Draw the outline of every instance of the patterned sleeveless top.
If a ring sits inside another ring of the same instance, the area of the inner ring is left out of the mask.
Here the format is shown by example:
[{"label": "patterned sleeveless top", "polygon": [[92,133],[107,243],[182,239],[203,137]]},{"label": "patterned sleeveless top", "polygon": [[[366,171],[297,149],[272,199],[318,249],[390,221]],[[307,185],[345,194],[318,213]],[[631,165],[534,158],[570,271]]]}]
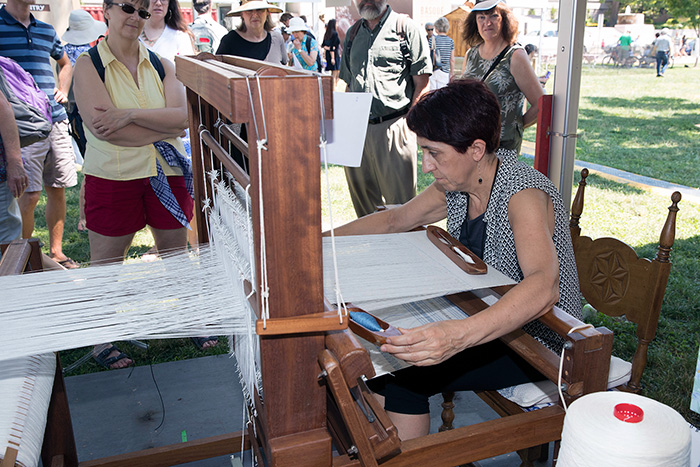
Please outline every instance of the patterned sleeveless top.
[{"label": "patterned sleeveless top", "polygon": [[[484,261],[515,281],[520,282],[524,277],[517,259],[514,237],[508,218],[507,207],[511,197],[522,190],[532,188],[540,189],[549,195],[553,203],[555,215],[555,229],[553,241],[558,254],[560,299],[557,306],[577,319],[581,319],[581,306],[579,284],[574,254],[568,225],[567,212],[564,208],[561,196],[550,180],[545,176],[526,164],[517,160],[517,154],[513,151],[498,149],[497,154],[501,161],[484,217],[486,224],[486,237],[484,245]],[[467,218],[469,201],[467,193],[447,191],[446,195],[447,207],[447,231],[458,240],[461,227]],[[537,321],[524,325],[523,329],[552,350],[559,352],[564,342],[559,336]]]},{"label": "patterned sleeveless top", "polygon": [[[490,73],[485,82],[489,88],[498,98],[501,109],[501,134],[500,147],[513,150],[520,153],[523,131],[523,109],[524,95],[517,85],[510,71],[510,64],[513,53],[523,47],[517,44],[512,46],[494,70]],[[490,69],[495,57],[490,60],[484,60],[479,53],[480,45],[471,48],[468,52],[465,72],[462,78],[472,78],[481,80],[486,73]]]}]

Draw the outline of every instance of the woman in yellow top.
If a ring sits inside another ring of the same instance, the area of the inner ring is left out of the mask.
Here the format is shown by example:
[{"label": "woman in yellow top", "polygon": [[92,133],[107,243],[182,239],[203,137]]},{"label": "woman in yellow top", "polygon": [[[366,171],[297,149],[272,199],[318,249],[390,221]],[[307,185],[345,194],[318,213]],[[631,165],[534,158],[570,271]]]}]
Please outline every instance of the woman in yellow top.
[{"label": "woman in yellow top", "polygon": [[[106,0],[103,7],[105,20],[109,27],[109,36],[96,47],[101,67],[88,53],[80,56],[75,65],[75,92],[76,102],[84,121],[87,145],[83,170],[86,176],[85,209],[92,264],[122,261],[137,231],[148,225],[152,231],[158,251],[186,248],[186,227],[193,216],[191,168],[180,137],[187,125],[186,92],[176,77],[173,62],[156,56],[152,61],[146,46],[138,41],[146,20],[150,17],[148,0],[132,0],[122,3]],[[110,346],[102,352],[96,352],[96,361],[109,368],[120,368],[130,364],[131,360],[114,347]],[[206,339],[199,344],[208,347],[217,343],[212,339]],[[156,67],[160,62],[164,75],[162,80]],[[100,66],[104,74],[100,77]]]}]

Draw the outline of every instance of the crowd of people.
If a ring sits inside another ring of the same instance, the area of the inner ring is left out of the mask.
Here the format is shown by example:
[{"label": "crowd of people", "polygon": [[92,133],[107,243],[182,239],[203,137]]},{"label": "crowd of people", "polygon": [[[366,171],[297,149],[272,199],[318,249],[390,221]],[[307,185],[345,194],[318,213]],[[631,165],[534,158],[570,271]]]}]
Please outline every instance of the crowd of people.
[{"label": "crowd of people", "polygon": [[[461,74],[455,68],[455,45],[444,16],[422,28],[408,16],[395,12],[385,0],[353,0],[361,18],[346,31],[339,31],[335,20],[329,20],[323,37],[316,38],[303,17],[292,15],[263,0],[245,0],[227,14],[241,19],[238,27],[228,32],[212,18],[210,0],[195,0],[192,5],[200,16],[190,27],[183,18],[177,0],[104,0],[104,25],[81,11],[74,12],[62,43],[52,26],[36,20],[30,11],[31,0],[9,0],[0,10],[0,38],[14,36],[15,41],[0,40],[0,55],[12,58],[30,72],[50,101],[53,126],[48,139],[20,148],[11,106],[0,92],[0,241],[32,237],[34,213],[43,186],[46,191],[46,219],[50,237],[49,256],[67,269],[80,266],[63,254],[61,246],[65,219],[65,190],[78,183],[69,121],[84,157],[84,228],[88,230],[91,265],[122,261],[137,231],[149,226],[159,252],[185,249],[193,208],[191,161],[186,144],[187,112],[185,89],[175,76],[174,57],[206,50],[314,71],[324,70],[347,85],[347,92],[371,93],[372,99],[361,167],[344,169],[358,220],[339,228],[337,234],[362,234],[403,231],[445,219],[450,234],[518,284],[497,303],[470,319],[425,325],[388,339],[382,350],[413,364],[412,368],[372,383],[404,440],[428,433],[427,397],[438,392],[459,389],[494,389],[542,378],[496,339],[521,326],[554,350],[562,344],[547,330],[531,322],[556,304],[573,316],[580,317],[578,282],[563,199],[547,178],[517,160],[524,128],[535,123],[542,86],[523,47],[516,43],[518,22],[503,0],[476,0],[463,25],[463,39],[469,46]],[[106,368],[122,368],[134,362],[112,343],[95,347],[94,358]],[[435,182],[416,197],[417,145],[423,149],[422,171],[434,175]],[[216,336],[193,338],[199,349],[217,345]],[[397,204],[398,208],[375,212],[380,205]],[[57,82],[50,59],[58,63]],[[272,18],[281,13],[278,26]]]}]

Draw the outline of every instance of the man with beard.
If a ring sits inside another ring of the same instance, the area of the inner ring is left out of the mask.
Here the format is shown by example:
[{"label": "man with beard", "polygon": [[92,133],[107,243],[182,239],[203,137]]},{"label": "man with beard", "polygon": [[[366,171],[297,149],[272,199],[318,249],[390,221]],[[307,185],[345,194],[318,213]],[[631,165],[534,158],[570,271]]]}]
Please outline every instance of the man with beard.
[{"label": "man with beard", "polygon": [[362,18],[348,30],[345,39],[339,77],[348,84],[347,92],[372,92],[373,98],[361,166],[357,168],[346,168],[345,171],[353,204],[358,217],[374,212],[377,206],[388,204],[403,204],[416,195],[417,144],[415,135],[406,127],[405,116],[409,109],[428,88],[432,67],[426,38],[420,27],[407,17],[394,12],[385,0],[353,0]]}]

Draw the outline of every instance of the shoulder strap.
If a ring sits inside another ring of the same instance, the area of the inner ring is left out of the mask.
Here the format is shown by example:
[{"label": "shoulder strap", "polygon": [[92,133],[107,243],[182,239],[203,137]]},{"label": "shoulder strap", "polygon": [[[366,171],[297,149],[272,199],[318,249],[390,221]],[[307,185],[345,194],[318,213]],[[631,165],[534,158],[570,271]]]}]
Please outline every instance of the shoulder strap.
[{"label": "shoulder strap", "polygon": [[[103,83],[105,82],[105,69],[102,61],[97,50],[97,44],[88,50],[88,53],[97,72],[100,78]],[[155,53],[150,50],[148,50],[150,60],[160,78],[162,82],[165,77],[165,71],[161,61]]]},{"label": "shoulder strap", "polygon": [[361,26],[362,18],[353,24],[347,32],[347,45],[344,54],[349,57],[352,43],[358,32]]},{"label": "shoulder strap", "polygon": [[484,75],[481,80],[481,81],[485,81],[486,79],[504,57],[508,51],[513,47],[509,45],[508,44],[496,58],[489,69]]},{"label": "shoulder strap", "polygon": [[97,72],[100,78],[103,83],[105,82],[105,69],[97,48],[97,44],[88,50],[88,53]]},{"label": "shoulder strap", "polygon": [[148,50],[149,55],[149,59],[152,64],[160,77],[161,81],[164,81],[165,75],[165,71],[161,61],[155,52]]}]

